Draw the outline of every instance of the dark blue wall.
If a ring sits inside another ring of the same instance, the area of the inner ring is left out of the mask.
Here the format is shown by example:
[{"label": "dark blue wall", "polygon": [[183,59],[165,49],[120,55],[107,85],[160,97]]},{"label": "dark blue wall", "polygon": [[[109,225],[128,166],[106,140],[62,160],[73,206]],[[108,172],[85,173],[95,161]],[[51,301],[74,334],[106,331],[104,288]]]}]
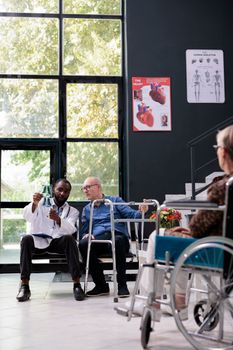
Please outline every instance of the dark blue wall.
[{"label": "dark blue wall", "polygon": [[[187,144],[190,140],[229,117],[233,114],[233,71],[232,67],[233,57],[233,41],[231,37],[233,30],[233,1],[226,0],[126,0],[126,39],[127,51],[126,55],[127,69],[127,97],[126,135],[125,152],[124,165],[128,170],[128,176],[125,180],[125,196],[132,200],[140,200],[144,198],[156,198],[162,201],[166,193],[184,193],[184,183],[190,181],[190,158]],[[172,132],[132,132],[132,105],[131,80],[132,76],[159,77],[171,77]],[[186,49],[222,49],[224,53],[225,83],[225,104],[195,104],[187,102],[186,89],[186,64],[185,55]],[[215,156],[210,145],[215,143],[215,137],[213,137],[198,148],[198,162],[205,161],[206,157]],[[203,171],[198,174],[198,181],[205,180]],[[205,171],[207,176],[211,169]],[[216,164],[214,170],[219,171]]]}]

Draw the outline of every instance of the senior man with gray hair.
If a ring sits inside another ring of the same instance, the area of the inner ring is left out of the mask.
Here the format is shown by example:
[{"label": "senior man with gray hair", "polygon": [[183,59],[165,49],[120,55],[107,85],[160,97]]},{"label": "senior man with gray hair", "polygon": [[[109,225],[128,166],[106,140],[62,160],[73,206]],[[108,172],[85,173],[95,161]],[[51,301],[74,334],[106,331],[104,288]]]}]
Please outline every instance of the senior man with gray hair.
[{"label": "senior man with gray hair", "polygon": [[[118,196],[106,196],[103,192],[101,182],[99,178],[91,176],[84,181],[82,188],[87,198],[90,202],[84,208],[82,214],[82,226],[80,232],[80,239],[79,248],[85,264],[87,259],[88,240],[90,217],[91,202],[98,199],[108,199],[114,202],[124,202],[122,198]],[[118,292],[118,297],[126,297],[130,295],[126,281],[126,255],[129,250],[129,238],[127,229],[124,223],[115,223],[115,239]],[[96,287],[86,293],[87,296],[97,296],[107,294],[109,294],[109,287],[105,280],[103,269],[98,259],[101,254],[111,252],[109,245],[102,243],[92,245],[90,255],[89,270]],[[111,239],[111,227],[109,206],[102,201],[95,205],[93,213],[93,229],[91,239],[107,240]],[[141,213],[148,210],[148,205],[140,205],[137,211],[126,205],[120,205],[114,206],[114,215],[116,219],[127,218],[141,218]]]}]

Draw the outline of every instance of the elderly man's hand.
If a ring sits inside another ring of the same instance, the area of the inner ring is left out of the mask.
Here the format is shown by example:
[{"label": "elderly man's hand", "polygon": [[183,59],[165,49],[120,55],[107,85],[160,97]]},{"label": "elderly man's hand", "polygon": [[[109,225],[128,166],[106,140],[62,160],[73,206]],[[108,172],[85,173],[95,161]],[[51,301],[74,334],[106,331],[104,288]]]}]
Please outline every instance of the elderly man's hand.
[{"label": "elderly man's hand", "polygon": [[146,213],[148,210],[148,205],[144,204],[140,204],[138,208],[140,212],[141,211],[142,213]]},{"label": "elderly man's hand", "polygon": [[[82,238],[83,239],[88,239],[89,235],[89,233],[85,234]],[[93,240],[96,238],[92,235],[91,234],[91,239]]]}]

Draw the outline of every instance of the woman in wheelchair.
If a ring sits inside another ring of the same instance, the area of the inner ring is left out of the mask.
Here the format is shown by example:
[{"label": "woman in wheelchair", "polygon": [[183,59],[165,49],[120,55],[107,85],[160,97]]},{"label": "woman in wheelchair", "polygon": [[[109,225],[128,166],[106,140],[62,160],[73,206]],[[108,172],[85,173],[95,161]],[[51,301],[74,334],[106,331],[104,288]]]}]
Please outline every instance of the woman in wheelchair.
[{"label": "woman in wheelchair", "polygon": [[[207,193],[207,199],[211,202],[215,203],[219,205],[224,205],[225,195],[226,183],[233,174],[233,125],[232,125],[218,132],[216,139],[217,139],[217,144],[213,146],[217,153],[218,160],[220,168],[224,171],[224,175],[219,177],[215,178],[212,183],[209,187]],[[169,234],[177,236],[191,236],[196,238],[200,238],[205,237],[211,235],[222,235],[222,227],[223,213],[219,211],[198,210],[200,211],[197,214],[193,216],[189,224],[189,229],[186,229],[179,227],[172,228]]]},{"label": "woman in wheelchair", "polygon": [[[226,184],[230,177],[233,176],[233,125],[231,125],[222,130],[217,133],[216,138],[217,144],[213,146],[217,153],[218,162],[220,167],[224,172],[224,176],[216,177],[210,185],[207,192],[207,200],[222,206],[225,201]],[[215,235],[222,236],[223,211],[203,210],[198,210],[198,213],[194,214],[189,223],[189,228],[175,227],[165,231],[165,235],[181,237],[188,237],[201,238]],[[177,280],[177,285],[176,304],[178,309],[185,309],[186,305],[186,293],[184,293],[187,287],[189,275],[182,272]],[[140,285],[140,293],[147,295],[152,291],[151,281],[153,272],[148,269],[144,269]],[[146,264],[154,263],[154,252],[156,231],[150,235],[147,250]],[[157,281],[161,281],[159,277]]]}]

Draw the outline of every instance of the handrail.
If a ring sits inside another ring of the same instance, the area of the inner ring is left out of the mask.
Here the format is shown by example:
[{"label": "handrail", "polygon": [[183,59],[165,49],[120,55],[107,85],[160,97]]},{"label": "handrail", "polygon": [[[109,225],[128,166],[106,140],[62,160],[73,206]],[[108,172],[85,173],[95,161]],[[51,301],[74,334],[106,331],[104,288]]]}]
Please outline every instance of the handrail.
[{"label": "handrail", "polygon": [[195,145],[210,135],[215,132],[219,129],[224,128],[222,127],[228,126],[230,121],[233,121],[233,116],[230,116],[230,117],[219,123],[213,127],[204,132],[190,141],[188,142],[188,146],[191,147]]},{"label": "handrail", "polygon": [[195,191],[195,195],[197,195],[203,192],[208,189],[208,187],[211,185],[209,184],[206,185],[196,190]]},{"label": "handrail", "polygon": [[199,167],[196,166],[196,159],[195,148],[199,143],[205,139],[210,136],[218,130],[229,125],[233,122],[233,116],[229,117],[223,121],[217,124],[213,127],[204,132],[190,141],[187,144],[190,149],[190,153],[191,179],[191,193],[192,191],[191,199],[195,199],[197,194],[198,194],[204,191],[208,186],[205,186],[197,191],[196,190],[195,186],[196,180],[196,173],[201,169],[205,168],[215,160],[215,159],[208,160],[207,162],[203,164]]}]

